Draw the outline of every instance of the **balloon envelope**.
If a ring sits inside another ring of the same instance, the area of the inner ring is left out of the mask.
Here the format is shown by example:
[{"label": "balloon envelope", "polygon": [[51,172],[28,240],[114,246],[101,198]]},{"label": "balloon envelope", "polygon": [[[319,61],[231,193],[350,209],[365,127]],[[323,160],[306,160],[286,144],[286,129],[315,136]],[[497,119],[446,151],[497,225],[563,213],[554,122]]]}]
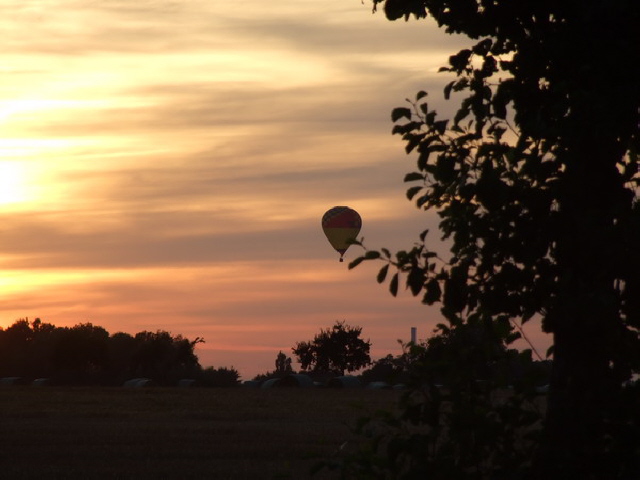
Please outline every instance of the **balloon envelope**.
[{"label": "balloon envelope", "polygon": [[356,238],[362,226],[362,221],[360,215],[354,210],[346,206],[336,206],[327,211],[322,218],[322,227],[325,234],[332,247],[341,254],[340,261],[344,261],[342,257],[351,244]]}]

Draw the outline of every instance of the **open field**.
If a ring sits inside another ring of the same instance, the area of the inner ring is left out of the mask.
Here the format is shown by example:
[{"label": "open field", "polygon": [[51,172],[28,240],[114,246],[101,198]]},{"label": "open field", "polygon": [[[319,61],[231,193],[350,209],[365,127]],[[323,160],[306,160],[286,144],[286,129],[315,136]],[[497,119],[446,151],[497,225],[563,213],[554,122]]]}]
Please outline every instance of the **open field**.
[{"label": "open field", "polygon": [[[331,456],[343,442],[353,437],[348,426],[368,411],[383,408],[391,410],[399,393],[385,390],[313,389],[163,389],[12,387],[0,389],[0,478],[7,479],[252,479],[310,479],[309,469],[320,460]],[[326,473],[311,478],[336,478]]]}]

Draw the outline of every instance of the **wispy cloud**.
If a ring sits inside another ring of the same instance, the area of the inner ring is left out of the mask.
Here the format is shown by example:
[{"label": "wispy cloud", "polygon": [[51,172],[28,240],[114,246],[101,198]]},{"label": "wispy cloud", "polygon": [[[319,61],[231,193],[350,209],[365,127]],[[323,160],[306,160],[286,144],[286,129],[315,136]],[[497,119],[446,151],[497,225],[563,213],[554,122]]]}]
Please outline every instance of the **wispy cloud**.
[{"label": "wispy cloud", "polygon": [[365,220],[362,234],[371,247],[409,248],[420,231],[430,227],[437,240],[437,215],[417,212],[404,197],[403,173],[414,168],[399,139],[391,136],[390,110],[422,88],[430,91],[437,110],[448,111],[440,93],[447,78],[434,72],[449,56],[468,42],[440,33],[433,23],[390,23],[357,0],[286,0],[281,2],[196,0],[179,1],[69,0],[52,2],[0,0],[0,30],[3,42],[0,66],[0,161],[18,161],[27,167],[31,200],[0,207],[0,285],[4,286],[0,321],[7,325],[20,316],[39,317],[62,325],[91,320],[113,332],[161,328],[208,340],[199,350],[204,364],[236,365],[245,377],[271,368],[275,355],[340,319],[363,327],[377,354],[384,355],[418,323],[425,337],[439,314],[407,296],[394,300],[375,281],[375,266],[363,266],[350,273],[327,244],[319,226],[324,210],[341,203],[357,208]]}]

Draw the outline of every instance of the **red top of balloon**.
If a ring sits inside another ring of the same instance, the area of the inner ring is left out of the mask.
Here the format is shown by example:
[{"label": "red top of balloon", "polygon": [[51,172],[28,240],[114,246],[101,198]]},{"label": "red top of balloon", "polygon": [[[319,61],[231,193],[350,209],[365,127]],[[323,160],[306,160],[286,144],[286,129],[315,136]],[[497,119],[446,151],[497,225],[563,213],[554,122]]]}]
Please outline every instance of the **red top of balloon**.
[{"label": "red top of balloon", "polygon": [[323,216],[322,221],[322,228],[327,238],[334,249],[341,254],[340,261],[344,261],[342,257],[351,244],[355,241],[362,225],[362,221],[360,215],[354,210],[346,206],[336,206],[327,211]]}]

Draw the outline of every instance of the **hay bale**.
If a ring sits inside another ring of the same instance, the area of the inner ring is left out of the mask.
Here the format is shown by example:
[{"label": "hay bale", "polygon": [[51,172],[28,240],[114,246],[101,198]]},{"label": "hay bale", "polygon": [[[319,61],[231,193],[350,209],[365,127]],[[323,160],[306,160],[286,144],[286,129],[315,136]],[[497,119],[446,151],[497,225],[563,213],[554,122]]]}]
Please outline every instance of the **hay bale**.
[{"label": "hay bale", "polygon": [[261,384],[261,388],[265,389],[272,388],[280,388],[293,387],[306,388],[313,387],[314,383],[312,379],[308,375],[300,374],[289,374],[285,376],[280,378],[272,378],[265,381]]},{"label": "hay bale", "polygon": [[362,386],[360,381],[358,377],[349,375],[344,375],[346,376],[341,376],[335,377],[329,380],[327,386],[331,388],[359,388]]},{"label": "hay bale", "polygon": [[140,388],[149,387],[153,385],[153,381],[151,379],[147,378],[136,378],[125,381],[123,385],[124,387],[133,388]]},{"label": "hay bale", "polygon": [[261,384],[261,382],[260,381],[250,380],[245,380],[241,385],[246,388],[260,388]]},{"label": "hay bale", "polygon": [[368,389],[376,389],[374,390],[383,389],[392,389],[391,385],[386,382],[380,381],[376,381],[374,382],[370,382],[367,386]]},{"label": "hay bale", "polygon": [[31,384],[32,386],[37,387],[47,386],[51,385],[51,380],[48,378],[37,378],[36,380],[35,378]]},{"label": "hay bale", "polygon": [[267,389],[276,387],[280,379],[278,378],[271,378],[262,382],[261,387],[263,389]]},{"label": "hay bale", "polygon": [[302,374],[290,374],[284,377],[283,377],[277,382],[276,386],[281,387],[297,387],[306,388],[313,387],[314,383],[312,379],[308,375]]},{"label": "hay bale", "polygon": [[10,386],[25,385],[28,383],[27,380],[21,377],[6,377],[0,378],[0,386]]}]

